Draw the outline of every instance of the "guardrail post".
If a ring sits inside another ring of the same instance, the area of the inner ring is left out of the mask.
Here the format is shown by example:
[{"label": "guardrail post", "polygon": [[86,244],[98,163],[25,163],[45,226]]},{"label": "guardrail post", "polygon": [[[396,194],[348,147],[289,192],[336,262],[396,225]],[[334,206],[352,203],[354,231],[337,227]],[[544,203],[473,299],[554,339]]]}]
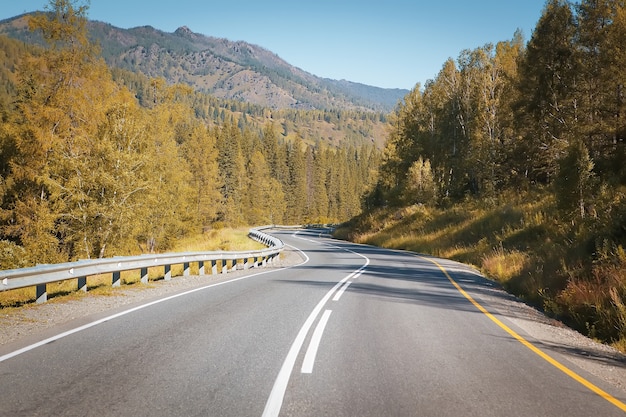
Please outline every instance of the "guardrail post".
[{"label": "guardrail post", "polygon": [[86,277],[80,277],[77,279],[77,283],[78,291],[87,292],[87,281]]},{"label": "guardrail post", "polygon": [[112,287],[120,287],[121,285],[121,273],[120,271],[116,271],[112,273]]},{"label": "guardrail post", "polygon": [[[77,280],[78,291],[87,291],[87,279],[91,276],[106,276],[112,273],[111,284],[114,288],[121,286],[121,271],[140,271],[140,279],[142,283],[149,283],[148,273],[151,267],[165,267],[164,280],[168,282],[172,277],[172,265],[182,265],[184,269],[183,275],[191,275],[190,263],[198,262],[198,269],[200,274],[209,273],[207,261],[211,262],[210,273],[217,274],[219,270],[224,274],[241,269],[248,269],[274,262],[275,258],[284,249],[284,244],[279,240],[257,231],[251,231],[250,236],[270,247],[269,249],[250,252],[207,252],[196,254],[190,258],[182,254],[166,254],[149,257],[140,256],[118,257],[107,260],[82,260],[78,262],[69,262],[56,265],[48,265],[24,268],[18,271],[1,271],[0,292],[10,289],[30,287],[35,287],[36,293],[36,302],[41,303],[47,301],[47,284],[67,280]],[[33,281],[34,276],[39,279]]]},{"label": "guardrail post", "polygon": [[36,286],[36,303],[45,303],[47,300],[47,295],[46,284],[41,284]]}]

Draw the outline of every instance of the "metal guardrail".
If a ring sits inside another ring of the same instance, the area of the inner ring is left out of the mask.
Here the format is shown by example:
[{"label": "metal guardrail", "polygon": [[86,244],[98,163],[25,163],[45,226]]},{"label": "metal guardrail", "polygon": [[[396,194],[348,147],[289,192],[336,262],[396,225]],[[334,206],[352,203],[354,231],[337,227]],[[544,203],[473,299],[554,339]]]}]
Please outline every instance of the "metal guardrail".
[{"label": "metal guardrail", "polygon": [[210,274],[217,274],[217,263],[221,261],[221,273],[229,272],[227,261],[231,262],[230,272],[236,270],[240,265],[242,270],[252,267],[264,266],[272,261],[284,249],[283,241],[260,231],[270,226],[265,226],[249,230],[249,237],[265,245],[267,249],[251,251],[221,251],[151,254],[76,261],[58,264],[46,264],[25,268],[0,271],[0,291],[36,286],[36,303],[42,303],[47,301],[47,284],[66,280],[77,279],[79,291],[87,291],[87,277],[91,276],[112,273],[112,286],[121,286],[121,271],[141,270],[141,283],[148,283],[148,268],[157,267],[164,267],[164,280],[171,280],[171,265],[183,265],[183,275],[190,275],[190,263],[198,263],[200,275],[206,275],[205,262],[210,263]]}]

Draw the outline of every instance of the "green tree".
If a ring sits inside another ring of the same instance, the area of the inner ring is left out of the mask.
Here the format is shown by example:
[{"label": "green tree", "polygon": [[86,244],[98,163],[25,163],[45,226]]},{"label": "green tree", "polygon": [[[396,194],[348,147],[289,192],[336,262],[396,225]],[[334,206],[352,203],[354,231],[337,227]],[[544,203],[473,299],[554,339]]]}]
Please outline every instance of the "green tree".
[{"label": "green tree", "polygon": [[568,147],[566,155],[559,162],[559,172],[554,185],[555,187],[558,206],[562,210],[568,215],[572,216],[576,215],[581,218],[585,218],[585,208],[588,202],[592,199],[592,195],[594,180],[594,174],[593,172],[594,164],[590,157],[587,149],[582,140],[576,140]]},{"label": "green tree", "polygon": [[241,146],[242,136],[240,131],[234,123],[227,123],[218,131],[216,145],[218,152],[218,163],[220,175],[221,192],[224,203],[221,212],[222,219],[228,224],[235,226],[243,224],[242,209],[243,194],[245,185],[245,161],[242,153]]},{"label": "green tree", "polygon": [[404,99],[399,105],[391,121],[391,128],[386,145],[383,151],[379,177],[380,189],[386,190],[385,200],[389,200],[394,203],[401,201],[401,194],[409,167],[419,154],[423,152],[421,139],[423,135],[423,129],[425,117],[422,92],[419,83]]},{"label": "green tree", "polygon": [[426,107],[429,111],[428,128],[428,145],[424,150],[424,155],[430,160],[442,193],[445,196],[462,194],[465,188],[461,166],[464,155],[464,132],[462,120],[460,99],[461,75],[452,59],[448,59],[434,81],[427,83],[424,93],[424,98],[427,103]]},{"label": "green tree", "polygon": [[464,156],[459,165],[467,178],[469,189],[472,193],[484,196],[494,195],[495,191],[504,180],[502,167],[507,145],[511,139],[506,128],[506,115],[510,111],[503,93],[510,92],[510,86],[515,73],[512,63],[516,61],[521,47],[521,35],[517,34],[511,42],[499,42],[496,46],[489,44],[471,51],[462,51],[459,61],[461,82],[459,119],[464,142],[461,150]]},{"label": "green tree", "polygon": [[516,119],[520,123],[516,126],[523,138],[516,147],[516,154],[527,156],[519,165],[518,171],[525,173],[531,181],[552,182],[558,170],[558,161],[563,155],[570,139],[577,129],[577,105],[576,94],[579,69],[574,58],[576,29],[573,12],[568,2],[561,0],[549,0],[546,5],[530,40],[519,66],[519,84],[520,100],[517,107]]},{"label": "green tree", "polygon": [[248,165],[247,172],[247,187],[244,198],[245,202],[244,211],[247,224],[258,226],[268,224],[281,224],[285,213],[285,202],[282,187],[276,179],[271,178],[268,166],[262,153],[257,150],[253,155]]},{"label": "green tree", "polygon": [[624,80],[626,80],[626,49],[622,47],[626,42],[626,6],[620,5],[616,7],[612,23],[607,34],[606,46],[603,50],[602,62],[606,63],[603,70],[613,76],[612,81],[608,88],[611,94],[608,95],[606,103],[615,103],[613,109],[613,124],[609,119],[607,129],[610,144],[605,149],[607,169],[611,174],[613,180],[622,184],[626,184],[626,166],[623,162],[626,158],[626,105]]},{"label": "green tree", "polygon": [[581,64],[581,73],[579,85],[579,94],[581,125],[581,133],[592,158],[595,162],[595,172],[605,180],[613,181],[619,176],[623,166],[625,128],[624,115],[625,108],[624,97],[624,82],[626,59],[624,52],[623,43],[626,39],[625,5],[623,1],[609,0],[583,0],[576,7],[578,20],[577,45],[577,57]]},{"label": "green tree", "polygon": [[615,79],[615,74],[611,73],[610,58],[616,51],[608,50],[607,39],[614,18],[615,10],[619,2],[614,0],[583,0],[576,6],[577,28],[575,60],[579,63],[578,91],[577,95],[582,134],[586,144],[594,159],[602,159],[606,148],[613,141],[613,133],[616,98],[616,87],[624,80]]},{"label": "green tree", "polygon": [[268,164],[271,177],[282,183],[286,183],[286,157],[285,148],[280,145],[276,131],[273,124],[269,123],[263,128],[261,136],[262,151]]},{"label": "green tree", "polygon": [[307,199],[306,194],[306,175],[304,153],[302,149],[302,141],[298,136],[293,142],[286,144],[288,177],[285,186],[286,210],[286,221],[290,224],[298,224],[304,221],[306,203]]},{"label": "green tree", "polygon": [[312,186],[311,193],[314,205],[311,215],[311,220],[315,222],[326,223],[330,220],[328,212],[329,198],[327,187],[327,182],[328,172],[330,168],[328,164],[327,155],[323,150],[316,148],[313,155],[314,160]]}]

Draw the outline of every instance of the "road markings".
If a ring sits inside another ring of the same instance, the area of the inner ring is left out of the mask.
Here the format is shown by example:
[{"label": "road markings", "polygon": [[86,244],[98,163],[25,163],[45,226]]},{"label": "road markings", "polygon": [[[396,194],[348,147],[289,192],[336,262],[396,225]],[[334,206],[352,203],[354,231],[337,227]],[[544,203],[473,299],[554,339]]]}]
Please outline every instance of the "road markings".
[{"label": "road markings", "polygon": [[318,303],[312,311],[297,335],[288,353],[276,379],[262,415],[264,417],[276,417],[279,415],[286,390],[292,371],[300,351],[308,333],[319,313],[333,294],[350,276],[348,276],[335,284]]},{"label": "road markings", "polygon": [[428,261],[434,264],[444,273],[447,278],[459,292],[479,310],[501,328],[523,345],[529,349],[534,353],[565,374],[590,390],[599,396],[603,398],[621,410],[626,412],[626,404],[611,395],[554,359],[535,346],[505,324],[488,311],[470,295],[452,278],[444,267],[436,261],[427,257],[417,256],[420,258]]},{"label": "road markings", "polygon": [[[335,292],[347,281],[356,275],[360,275],[365,269],[369,265],[370,261],[366,256],[348,249],[325,243],[321,244],[332,247],[352,253],[365,259],[365,264],[335,284],[317,304],[310,314],[300,330],[291,346],[275,381],[267,401],[262,416],[265,417],[278,417],[282,406],[288,383],[290,378],[298,356],[301,350],[307,335],[320,312],[324,306]],[[308,241],[313,243],[320,244],[320,242],[304,238],[298,237],[296,232],[292,236],[302,240]]]},{"label": "road markings", "polygon": [[352,282],[350,281],[346,281],[345,283],[339,290],[335,295],[333,298],[333,301],[339,301],[339,300],[345,291]]},{"label": "road markings", "polygon": [[301,370],[301,373],[309,374],[312,373],[316,356],[323,333],[330,316],[332,312],[331,310],[325,310],[313,333],[309,346],[306,352]]},{"label": "road markings", "polygon": [[[339,301],[341,297],[346,290],[352,283],[352,281],[346,281],[345,283],[335,295],[333,298],[333,301]],[[350,279],[354,280],[360,277],[364,271],[365,267],[362,267],[362,268],[354,272],[350,277]]]},{"label": "road markings", "polygon": [[131,308],[86,324],[53,336],[4,355],[0,356],[0,363],[24,353],[71,335],[98,325],[148,307],[180,297],[188,295],[193,293],[236,282],[271,273],[280,270],[291,269],[309,262],[309,257],[300,250],[305,259],[299,264],[277,269],[264,271],[239,277],[233,279],[196,288],[180,293],[169,296]]}]

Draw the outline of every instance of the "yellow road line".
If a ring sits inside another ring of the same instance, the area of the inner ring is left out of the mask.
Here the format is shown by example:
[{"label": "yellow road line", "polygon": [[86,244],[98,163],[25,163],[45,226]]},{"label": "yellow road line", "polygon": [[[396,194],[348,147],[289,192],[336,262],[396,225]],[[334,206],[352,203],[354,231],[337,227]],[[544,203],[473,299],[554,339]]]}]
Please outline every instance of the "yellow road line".
[{"label": "yellow road line", "polygon": [[604,399],[611,403],[623,411],[626,411],[626,404],[611,395],[584,378],[579,375],[545,353],[525,339],[494,316],[475,300],[452,278],[444,267],[435,260],[419,256],[420,258],[433,263],[441,270],[458,291],[478,309],[495,323],[523,345],[556,368]]}]

